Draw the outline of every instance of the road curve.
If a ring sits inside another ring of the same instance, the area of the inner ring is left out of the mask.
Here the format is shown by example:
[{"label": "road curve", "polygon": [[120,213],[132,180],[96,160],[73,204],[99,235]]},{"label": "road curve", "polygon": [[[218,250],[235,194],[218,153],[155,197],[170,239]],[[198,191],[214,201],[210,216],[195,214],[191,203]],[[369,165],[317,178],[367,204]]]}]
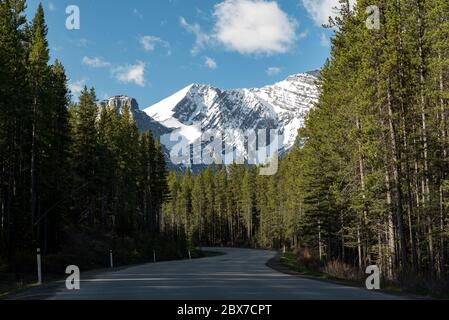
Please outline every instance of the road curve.
[{"label": "road curve", "polygon": [[214,248],[209,250],[218,251],[226,254],[221,256],[185,261],[176,261],[134,266],[117,270],[92,274],[84,274],[81,278],[80,291],[68,291],[63,281],[39,287],[33,288],[13,297],[13,299],[86,300],[239,300],[399,300],[398,296],[351,287],[279,273],[265,265],[276,253],[269,251],[242,249]]}]

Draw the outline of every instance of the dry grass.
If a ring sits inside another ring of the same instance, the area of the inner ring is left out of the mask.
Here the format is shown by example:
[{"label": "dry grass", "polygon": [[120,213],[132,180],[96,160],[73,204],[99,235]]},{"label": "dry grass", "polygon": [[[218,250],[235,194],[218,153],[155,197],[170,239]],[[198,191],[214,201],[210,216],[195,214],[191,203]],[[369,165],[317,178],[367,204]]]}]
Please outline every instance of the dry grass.
[{"label": "dry grass", "polygon": [[298,264],[300,266],[305,270],[315,272],[320,271],[321,267],[322,267],[322,263],[319,258],[315,256],[311,250],[307,248],[306,248],[295,249],[294,254],[296,255]]},{"label": "dry grass", "polygon": [[[327,280],[337,280],[350,285],[359,285],[363,284],[366,277],[364,273],[360,271],[355,267],[343,262],[339,260],[332,260],[322,264],[319,259],[311,250],[302,248],[286,254],[281,258],[281,263],[288,268],[301,274],[315,277]],[[400,294],[411,294],[421,296],[431,297],[441,299],[449,299],[449,279],[434,279],[426,278],[416,274],[408,274],[401,277],[395,281],[388,281],[384,278],[381,285],[383,290]]]},{"label": "dry grass", "polygon": [[334,260],[326,263],[326,264],[322,269],[321,271],[327,274],[333,278],[354,281],[361,280],[361,276],[358,270],[350,265],[346,263],[342,262],[338,260]]}]

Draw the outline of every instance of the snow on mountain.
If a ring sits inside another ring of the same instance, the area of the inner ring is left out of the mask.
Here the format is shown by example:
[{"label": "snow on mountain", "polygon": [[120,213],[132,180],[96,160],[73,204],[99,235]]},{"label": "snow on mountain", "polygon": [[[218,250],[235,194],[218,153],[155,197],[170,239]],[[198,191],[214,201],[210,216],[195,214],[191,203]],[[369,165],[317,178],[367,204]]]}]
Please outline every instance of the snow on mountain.
[{"label": "snow on mountain", "polygon": [[185,88],[156,104],[152,106],[152,116],[156,121],[163,122],[172,118],[174,114],[173,108],[171,107],[175,106],[183,100],[185,96],[189,93],[190,89],[195,85],[191,84]]},{"label": "snow on mountain", "polygon": [[[200,141],[202,133],[214,130],[224,132],[224,139],[227,144],[234,146],[239,153],[246,156],[245,141],[245,133],[249,131],[267,130],[276,129],[283,137],[283,145],[279,148],[286,151],[294,145],[297,135],[298,129],[304,125],[304,120],[308,112],[318,100],[319,92],[315,83],[317,72],[312,72],[289,76],[286,80],[262,88],[223,90],[207,85],[192,84],[158,103],[144,110],[147,115],[172,132],[180,136],[190,144]],[[170,134],[161,135],[161,142],[169,149],[173,148],[175,142],[171,141]]]},{"label": "snow on mountain", "polygon": [[283,128],[284,140],[284,145],[288,150],[294,145],[298,131],[303,125],[308,112],[318,99],[318,89],[315,83],[316,77],[311,74],[299,74],[289,77],[285,80],[270,86],[259,89],[253,89],[253,92],[265,101],[272,105],[275,111],[280,128]]}]

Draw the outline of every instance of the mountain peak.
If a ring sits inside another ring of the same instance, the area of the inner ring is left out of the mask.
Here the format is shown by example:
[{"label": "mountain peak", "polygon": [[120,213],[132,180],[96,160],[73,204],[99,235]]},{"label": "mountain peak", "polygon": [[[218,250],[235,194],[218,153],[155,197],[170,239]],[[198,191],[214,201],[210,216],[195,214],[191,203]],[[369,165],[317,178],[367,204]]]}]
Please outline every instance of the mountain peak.
[{"label": "mountain peak", "polygon": [[130,97],[125,95],[116,95],[103,100],[99,102],[99,105],[103,107],[107,107],[114,108],[118,109],[120,112],[127,106],[132,110],[139,110],[139,106],[136,100],[136,99]]},{"label": "mountain peak", "polygon": [[139,108],[139,105],[136,99],[125,95],[117,95],[105,99],[99,102],[98,105],[101,108],[109,108],[116,109],[119,113],[123,113],[125,107],[129,107],[130,114],[135,121],[137,126],[141,132],[152,131],[155,136],[159,137],[170,132],[168,129],[162,126],[156,121],[149,116]]},{"label": "mountain peak", "polygon": [[156,120],[160,122],[169,119],[173,115],[172,108],[178,104],[189,92],[196,84],[190,84],[172,95],[166,98],[154,105],[149,108],[144,110],[147,114]]},{"label": "mountain peak", "polygon": [[316,77],[318,77],[320,75],[321,71],[320,69],[316,69],[314,70],[313,70],[306,72],[306,74]]},{"label": "mountain peak", "polygon": [[[156,104],[144,110],[146,114],[171,131],[181,136],[190,143],[194,143],[201,138],[201,133],[211,129],[225,131],[236,130],[240,132],[225,136],[225,140],[245,155],[244,138],[240,133],[247,131],[265,129],[277,129],[284,136],[283,149],[288,150],[293,146],[297,136],[298,129],[303,126],[306,115],[316,102],[318,98],[318,89],[315,83],[316,79],[314,71],[292,75],[280,82],[263,88],[224,90],[208,85],[198,84],[191,84]],[[169,149],[173,147],[173,143],[168,135],[161,138],[161,142]]]}]

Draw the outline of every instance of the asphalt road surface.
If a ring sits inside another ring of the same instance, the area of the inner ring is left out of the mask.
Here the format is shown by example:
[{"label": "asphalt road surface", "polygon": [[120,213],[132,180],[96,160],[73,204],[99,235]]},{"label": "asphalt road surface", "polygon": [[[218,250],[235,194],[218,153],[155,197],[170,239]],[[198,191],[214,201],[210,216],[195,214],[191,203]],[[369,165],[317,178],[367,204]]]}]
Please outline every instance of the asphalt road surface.
[{"label": "asphalt road surface", "polygon": [[12,299],[25,299],[38,300],[42,299],[59,300],[236,300],[394,300],[402,298],[393,295],[316,280],[289,275],[278,272],[265,265],[276,253],[269,251],[241,249],[213,248],[207,250],[223,252],[225,255],[187,261],[175,261],[141,265],[109,271],[81,275],[80,290],[74,291],[67,290],[64,281],[33,288],[18,295]]}]

